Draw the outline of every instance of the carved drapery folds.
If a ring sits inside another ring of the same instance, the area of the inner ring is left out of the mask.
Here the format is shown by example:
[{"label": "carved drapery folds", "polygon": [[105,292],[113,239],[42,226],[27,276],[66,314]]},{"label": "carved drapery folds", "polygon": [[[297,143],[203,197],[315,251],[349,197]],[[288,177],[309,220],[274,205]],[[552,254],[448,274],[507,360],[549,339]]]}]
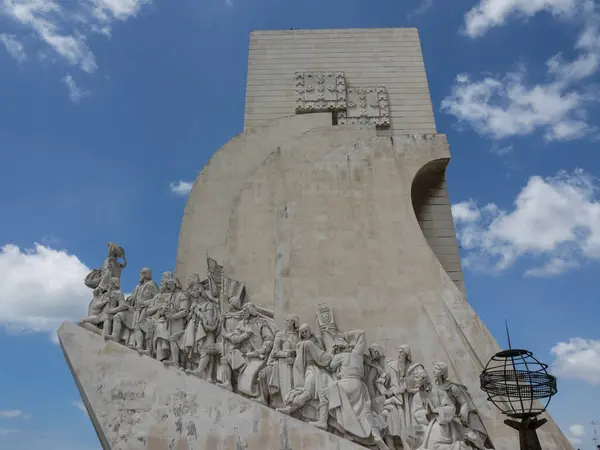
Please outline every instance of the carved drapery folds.
[{"label": "carved drapery folds", "polygon": [[369,346],[364,330],[342,331],[336,321],[333,309],[325,304],[319,305],[316,312],[317,334],[306,323],[301,325],[299,317],[291,313],[286,317],[284,329],[279,329],[273,319],[273,312],[249,302],[243,283],[227,277],[222,266],[212,259],[207,260],[208,271],[205,280],[195,273],[184,288],[173,272],[164,272],[159,288],[152,280],[152,271],[147,268],[141,269],[139,283],[127,299],[120,291],[120,270],[125,266],[117,260],[125,251],[114,245],[109,245],[109,256],[120,265],[117,271],[114,261],[104,265],[106,270],[95,270],[87,277],[100,280],[103,273],[108,278],[103,288],[95,287],[88,315],[78,324],[150,357],[275,409],[367,447],[385,450],[462,450],[492,448],[481,419],[466,387],[449,380],[447,363],[436,362],[428,373],[424,365],[413,360],[410,346],[398,345],[396,356],[386,356],[381,345],[374,343]]},{"label": "carved drapery folds", "polygon": [[384,86],[370,87],[348,87],[344,72],[295,72],[296,113],[324,112],[331,111],[337,112],[338,124],[355,124],[370,123],[379,128],[386,128],[390,126],[390,117],[387,91]]}]

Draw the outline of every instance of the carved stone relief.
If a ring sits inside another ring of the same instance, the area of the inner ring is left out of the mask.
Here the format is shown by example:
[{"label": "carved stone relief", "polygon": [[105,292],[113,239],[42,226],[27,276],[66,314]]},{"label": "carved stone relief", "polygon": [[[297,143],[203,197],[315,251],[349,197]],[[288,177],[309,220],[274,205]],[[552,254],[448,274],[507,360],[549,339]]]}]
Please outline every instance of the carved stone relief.
[{"label": "carved stone relief", "polygon": [[361,87],[353,88],[349,87],[347,90],[347,109],[338,113],[338,124],[347,124],[370,123],[382,128],[390,126],[389,109],[387,91],[385,87]]},{"label": "carved stone relief", "polygon": [[390,126],[390,120],[387,90],[384,86],[374,87],[347,87],[344,72],[295,72],[296,113],[337,111],[338,124],[357,124],[370,123],[379,128],[386,128]]},{"label": "carved stone relief", "polygon": [[295,75],[296,84],[295,88],[297,96],[296,99],[296,112],[299,113],[333,111],[339,111],[346,108],[346,86],[345,77],[343,72],[297,72]]},{"label": "carved stone relief", "polygon": [[[95,287],[88,315],[79,324],[105,337],[195,376],[367,447],[382,450],[469,450],[491,448],[486,431],[466,387],[448,380],[448,365],[442,362],[434,364],[430,378],[423,364],[413,361],[409,345],[399,345],[395,357],[386,357],[381,345],[374,343],[367,347],[367,337],[363,329],[346,332],[339,329],[332,307],[320,304],[316,312],[318,332],[314,334],[309,324],[300,325],[298,316],[290,314],[286,317],[284,330],[279,330],[273,319],[273,312],[247,300],[244,283],[225,276],[222,265],[209,258],[207,276],[203,281],[197,274],[191,276],[185,290],[173,272],[164,272],[159,288],[154,282],[150,268],[141,269],[139,283],[128,298],[122,295],[116,269],[112,272],[104,292]],[[109,244],[109,258],[123,257],[125,252]]]}]

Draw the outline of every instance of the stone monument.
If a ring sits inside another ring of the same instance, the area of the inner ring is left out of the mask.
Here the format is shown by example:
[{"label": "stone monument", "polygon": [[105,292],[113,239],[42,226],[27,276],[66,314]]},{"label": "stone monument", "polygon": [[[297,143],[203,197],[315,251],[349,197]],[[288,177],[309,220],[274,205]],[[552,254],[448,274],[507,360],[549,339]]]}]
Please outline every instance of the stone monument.
[{"label": "stone monument", "polygon": [[[62,348],[104,449],[248,450],[371,449],[438,450],[517,449],[519,436],[503,424],[502,415],[488,404],[479,386],[479,375],[489,357],[500,348],[466,300],[455,235],[444,177],[450,154],[445,136],[436,132],[417,30],[381,29],[260,31],[251,33],[244,131],[216,152],[197,178],[187,203],[182,225],[175,272],[165,272],[158,287],[149,268],[142,269],[139,284],[127,299],[120,291],[120,272],[126,266],[124,249],[112,243],[104,266],[91,272],[85,283],[94,290],[88,316],[78,324],[64,323],[58,333]],[[562,450],[572,448],[551,418],[539,432],[544,450]]]}]

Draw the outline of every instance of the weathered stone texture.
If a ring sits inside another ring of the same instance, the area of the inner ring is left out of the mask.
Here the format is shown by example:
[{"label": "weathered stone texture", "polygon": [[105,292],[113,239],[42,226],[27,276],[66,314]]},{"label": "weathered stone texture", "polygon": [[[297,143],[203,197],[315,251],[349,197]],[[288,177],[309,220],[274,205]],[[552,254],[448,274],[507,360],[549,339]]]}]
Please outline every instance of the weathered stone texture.
[{"label": "weathered stone texture", "polygon": [[59,331],[60,343],[104,450],[305,450],[309,449],[336,450],[359,450],[364,448],[250,400],[224,390],[175,368],[165,368],[162,363],[145,356],[140,356],[135,351],[111,341],[106,341],[100,336],[69,322],[64,322]]},{"label": "weathered stone texture", "polygon": [[[450,156],[444,135],[409,135],[390,138],[377,136],[374,125],[320,127],[284,141],[272,151],[247,148],[247,154],[254,154],[257,162],[231,202],[226,226],[218,226],[209,215],[186,216],[187,227],[204,231],[196,235],[194,251],[198,260],[217,244],[227,273],[236,279],[245,280],[251,301],[274,308],[279,324],[287,312],[297,313],[302,322],[313,323],[317,306],[325,302],[333,307],[337,321],[343,329],[365,329],[368,341],[381,344],[388,355],[393,355],[398,345],[409,344],[413,350],[413,359],[430,367],[437,361],[449,362],[450,378],[468,386],[495,447],[507,450],[518,447],[516,434],[503,424],[501,414],[487,402],[479,387],[479,375],[486,362],[499,348],[489,332],[445,271],[430,247],[416,219],[411,192],[414,182],[446,165]],[[215,167],[204,171],[193,190],[199,192],[219,191],[229,181]],[[551,420],[540,432],[545,450],[569,449],[569,443]],[[183,265],[187,273],[204,270],[200,265]]]},{"label": "weathered stone texture", "polygon": [[[389,98],[390,128],[377,130],[379,136],[399,136],[407,134],[436,133],[436,128],[417,28],[384,28],[380,29],[352,29],[251,31],[246,94],[245,129],[264,125],[272,120],[293,114],[295,109],[294,73],[306,71],[343,71],[349,87],[368,86],[385,86]],[[429,176],[419,203],[428,210],[418,217],[419,222],[426,231],[425,235],[438,259],[450,277],[464,294],[464,282],[445,180],[445,167],[442,171]]]}]

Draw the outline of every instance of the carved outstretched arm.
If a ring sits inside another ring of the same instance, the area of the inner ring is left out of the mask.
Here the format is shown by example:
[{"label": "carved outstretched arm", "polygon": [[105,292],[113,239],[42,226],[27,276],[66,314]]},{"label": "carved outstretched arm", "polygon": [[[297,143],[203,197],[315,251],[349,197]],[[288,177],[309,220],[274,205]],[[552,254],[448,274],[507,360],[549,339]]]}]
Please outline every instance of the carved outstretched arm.
[{"label": "carved outstretched arm", "polygon": [[269,318],[273,319],[274,317],[274,311],[270,309],[268,309],[259,305],[255,305],[255,308],[257,312]]},{"label": "carved outstretched arm", "polygon": [[187,317],[189,313],[189,309],[186,308],[186,309],[180,311],[172,315],[171,318],[174,320],[182,319]]},{"label": "carved outstretched arm", "polygon": [[237,330],[232,333],[228,334],[224,334],[224,337],[234,344],[239,344],[243,342],[251,337],[251,332],[245,331],[239,331]]},{"label": "carved outstretched arm", "polygon": [[366,348],[366,344],[365,331],[363,330],[357,330],[345,333],[344,332],[344,337],[348,343],[355,341],[353,353],[358,353],[363,354]]}]

